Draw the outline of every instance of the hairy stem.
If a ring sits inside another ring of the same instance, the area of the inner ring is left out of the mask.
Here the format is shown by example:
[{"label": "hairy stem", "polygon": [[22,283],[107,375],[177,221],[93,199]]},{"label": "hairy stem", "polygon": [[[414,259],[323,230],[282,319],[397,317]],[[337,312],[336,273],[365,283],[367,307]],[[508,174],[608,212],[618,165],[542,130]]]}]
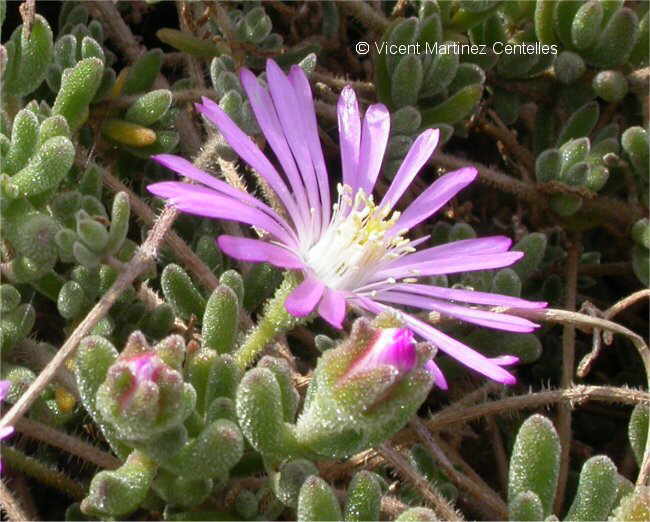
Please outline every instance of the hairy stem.
[{"label": "hairy stem", "polygon": [[[561,446],[560,466],[555,506],[555,513],[562,513],[569,467],[572,432],[571,428],[572,420],[572,409],[569,405],[561,403],[558,407],[557,423]],[[572,387],[575,362],[575,324],[564,324],[562,339],[562,365],[561,384],[564,389]],[[565,306],[568,311],[576,311],[576,299],[579,255],[580,251],[578,244],[572,242],[567,249],[566,274],[566,291]]]},{"label": "hairy stem", "polygon": [[8,465],[15,469],[35,478],[40,482],[56,489],[66,494],[76,500],[81,500],[85,495],[85,488],[80,484],[60,471],[44,464],[38,460],[27,455],[13,447],[4,445],[2,451],[2,458]]},{"label": "hairy stem", "polygon": [[25,512],[17,499],[14,498],[14,497],[5,484],[4,481],[0,481],[0,504],[7,517],[10,522],[17,522],[30,520],[30,517]]},{"label": "hairy stem", "polygon": [[115,469],[119,467],[121,463],[119,459],[108,453],[83,440],[51,427],[47,425],[28,418],[21,418],[16,423],[15,427],[17,431],[33,439],[41,441],[55,447],[57,447],[71,454],[105,469]]},{"label": "hairy stem", "polygon": [[276,292],[275,296],[266,304],[264,314],[248,332],[243,343],[235,354],[236,361],[240,368],[244,369],[254,362],[269,343],[279,336],[307,319],[293,316],[285,309],[285,300],[297,285],[298,280],[295,274],[287,272],[285,279]]},{"label": "hairy stem", "polygon": [[433,508],[442,520],[451,521],[459,521],[464,519],[460,515],[441,493],[425,478],[418,473],[408,462],[403,456],[388,443],[383,443],[378,450],[388,464],[395,468],[402,477],[416,488],[426,501],[430,503]]},{"label": "hairy stem", "polygon": [[506,519],[508,515],[507,507],[501,498],[492,489],[484,487],[483,485],[470,479],[456,469],[445,453],[440,447],[425,424],[418,417],[411,421],[410,426],[417,434],[420,440],[429,451],[430,455],[440,466],[450,480],[459,487],[471,495],[477,501],[476,506],[479,510],[485,513],[490,519]]}]

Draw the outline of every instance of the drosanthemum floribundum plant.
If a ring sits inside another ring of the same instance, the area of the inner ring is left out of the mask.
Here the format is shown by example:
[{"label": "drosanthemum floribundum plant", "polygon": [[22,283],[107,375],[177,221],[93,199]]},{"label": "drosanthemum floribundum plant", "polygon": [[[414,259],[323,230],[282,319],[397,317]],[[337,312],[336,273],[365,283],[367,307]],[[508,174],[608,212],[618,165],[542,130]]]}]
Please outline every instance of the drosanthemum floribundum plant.
[{"label": "drosanthemum floribundum plant", "polygon": [[[511,239],[501,236],[462,240],[417,250],[428,237],[408,238],[408,231],[435,213],[478,176],[475,168],[467,167],[441,176],[400,213],[394,208],[439,142],[439,130],[425,130],[414,142],[385,194],[377,203],[372,196],[388,140],[390,121],[388,109],[382,104],[370,105],[362,119],[354,91],[348,86],[342,92],[337,106],[343,183],[337,186],[338,202],[331,204],[329,179],[319,139],[314,104],[308,79],[300,67],[294,65],[287,76],[273,60],[267,61],[267,91],[250,70],[242,69],[240,77],[259,125],[280,166],[282,173],[216,103],[206,98],[195,107],[218,128],[229,145],[274,191],[286,210],[283,216],[264,202],[229,185],[174,155],[155,155],[154,160],[199,184],[161,182],[150,185],[148,190],[190,214],[245,223],[264,233],[259,240],[222,234],[217,240],[222,252],[246,262],[262,262],[303,273],[304,279],[286,298],[286,310],[295,317],[307,317],[315,312],[339,329],[346,314],[346,304],[353,304],[375,315],[399,305],[423,309],[479,325],[512,332],[531,332],[537,325],[525,319],[484,309],[488,307],[515,308],[540,308],[546,304],[513,297],[437,286],[413,281],[430,276],[507,267],[520,259],[523,253],[509,250]],[[411,330],[463,364],[501,383],[514,384],[515,378],[502,367],[516,363],[517,357],[488,358],[410,314],[403,313],[403,321]],[[446,388],[445,379],[434,362],[427,364],[439,387]]]}]

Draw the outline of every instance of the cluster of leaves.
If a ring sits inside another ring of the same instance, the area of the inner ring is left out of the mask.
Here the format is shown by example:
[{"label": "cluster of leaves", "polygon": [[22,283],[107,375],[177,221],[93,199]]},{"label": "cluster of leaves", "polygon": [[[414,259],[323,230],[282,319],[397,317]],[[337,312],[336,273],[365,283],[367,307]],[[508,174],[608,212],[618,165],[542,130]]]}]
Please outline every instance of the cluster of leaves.
[{"label": "cluster of leaves", "polygon": [[[315,81],[323,134],[330,134],[333,92],[345,83],[327,69],[364,79],[362,101],[382,101],[390,110],[391,133],[382,176],[391,179],[420,131],[439,127],[446,152],[459,152],[523,177],[503,175],[494,184],[517,197],[517,202],[490,189],[464,205],[454,205],[435,225],[422,228],[431,246],[492,233],[514,235],[525,260],[510,268],[435,277],[433,284],[547,301],[557,308],[564,302],[566,279],[561,275],[569,237],[585,246],[577,266],[608,274],[605,262],[622,264],[635,275],[612,282],[581,274],[576,289],[607,305],[650,280],[649,138],[637,73],[648,68],[649,5],[619,0],[426,0],[379,5],[325,1],[304,4],[195,2],[178,10],[183,22],[167,21],[141,54],[124,52],[114,27],[83,2],[63,1],[56,24],[41,14],[26,18],[1,46],[0,215],[2,222],[0,305],[1,377],[12,382],[6,403],[14,404],[98,302],[116,299],[69,362],[41,392],[28,412],[29,420],[72,434],[91,423],[100,430],[94,442],[119,457],[120,467],[95,473],[65,515],[71,520],[161,517],[171,520],[379,520],[435,520],[430,501],[416,484],[395,485],[392,470],[348,465],[352,456],[384,443],[413,417],[426,399],[431,380],[421,367],[433,348],[418,344],[418,367],[401,381],[383,371],[343,379],[352,361],[367,348],[377,329],[399,326],[393,316],[372,323],[360,318],[343,334],[317,322],[305,341],[289,338],[297,362],[279,347],[254,364],[246,348],[275,332],[288,332],[300,322],[286,318],[282,300],[297,281],[266,264],[240,268],[223,258],[214,241],[221,224],[181,215],[175,227],[194,264],[185,265],[173,242],[118,296],[109,296],[111,287],[129,269],[144,236],[151,212],[144,185],[168,175],[149,160],[150,155],[190,150],[181,138],[187,103],[205,95],[215,99],[237,124],[263,147],[264,141],[238,77],[241,65],[260,71],[269,56],[283,66],[299,64]],[[499,424],[511,447],[507,502],[511,520],[647,520],[648,489],[632,486],[609,457],[600,454],[585,461],[562,514],[554,507],[560,474],[560,439],[549,419],[534,414],[520,426],[518,420]],[[558,332],[547,325],[535,333],[514,335],[443,320],[437,326],[488,356],[517,355],[524,384],[536,388],[559,381]],[[409,468],[445,500],[466,507],[459,484],[422,445],[405,448]],[[220,175],[222,169],[237,172],[236,154],[210,129],[198,165]],[[647,404],[636,405],[629,420],[630,450],[642,464],[649,426]],[[47,455],[9,440],[6,466],[42,480],[45,472],[23,460]],[[375,50],[402,44],[411,52],[375,52],[360,63],[344,46],[359,40],[376,41]],[[441,357],[436,360],[459,393],[473,390],[466,371]],[[167,1],[119,5],[126,20],[168,8]],[[524,54],[494,52],[514,44],[541,44],[555,49]],[[638,382],[639,375],[615,360],[612,382]],[[444,48],[453,44],[485,45],[486,54],[455,53]],[[525,183],[539,201],[519,197],[509,182]],[[218,282],[209,287],[192,271],[197,262]],[[327,476],[323,461],[337,461],[345,471]],[[0,0],[0,24],[16,6]],[[245,172],[235,181],[254,185],[255,177]],[[189,72],[173,66],[180,55]],[[486,146],[486,136],[499,141],[498,147]],[[338,157],[329,162],[334,178]],[[399,508],[384,509],[387,498]],[[476,143],[485,155],[471,154]]]}]

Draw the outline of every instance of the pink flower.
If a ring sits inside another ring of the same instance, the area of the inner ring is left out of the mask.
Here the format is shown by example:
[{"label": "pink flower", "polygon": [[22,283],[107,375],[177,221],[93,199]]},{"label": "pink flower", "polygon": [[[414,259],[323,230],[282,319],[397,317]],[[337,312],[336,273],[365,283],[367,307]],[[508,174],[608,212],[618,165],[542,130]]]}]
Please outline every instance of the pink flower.
[{"label": "pink flower", "polygon": [[[362,120],[354,91],[346,86],[337,102],[343,184],[337,185],[338,201],[331,205],[330,184],[318,134],[314,104],[308,79],[300,67],[294,65],[287,76],[272,59],[267,64],[268,91],[260,85],[252,72],[243,68],[240,77],[259,125],[280,166],[281,172],[218,105],[206,98],[196,108],[218,128],[232,149],[272,187],[285,208],[282,216],[265,203],[194,167],[188,160],[172,155],[157,155],[153,159],[200,185],[166,181],[150,185],[148,190],[190,214],[246,223],[265,235],[260,239],[222,235],[217,239],[221,249],[234,258],[249,262],[263,262],[304,273],[304,280],[286,300],[286,308],[293,316],[304,317],[315,311],[333,326],[340,328],[349,302],[375,314],[402,305],[431,311],[479,325],[514,332],[531,332],[537,325],[525,319],[484,309],[487,305],[508,308],[541,308],[546,304],[499,295],[410,282],[421,277],[507,267],[520,259],[524,253],[509,251],[511,239],[501,236],[464,240],[417,250],[429,237],[407,238],[408,231],[434,214],[478,176],[473,166],[442,175],[401,212],[394,208],[437,145],[440,131],[430,128],[417,137],[381,201],[375,202],[372,196],[388,141],[390,120],[387,108],[380,104],[370,105]],[[515,357],[489,359],[414,316],[403,314],[404,323],[415,333],[465,365],[501,383],[512,384],[516,379],[502,367],[517,361]],[[446,388],[445,379],[433,361],[429,365],[439,387]]]},{"label": "pink flower", "polygon": [[377,334],[370,347],[363,355],[352,364],[345,377],[349,377],[361,372],[380,366],[387,365],[394,367],[401,375],[410,372],[416,365],[417,360],[413,333],[409,329],[403,328],[387,328],[377,330]]}]

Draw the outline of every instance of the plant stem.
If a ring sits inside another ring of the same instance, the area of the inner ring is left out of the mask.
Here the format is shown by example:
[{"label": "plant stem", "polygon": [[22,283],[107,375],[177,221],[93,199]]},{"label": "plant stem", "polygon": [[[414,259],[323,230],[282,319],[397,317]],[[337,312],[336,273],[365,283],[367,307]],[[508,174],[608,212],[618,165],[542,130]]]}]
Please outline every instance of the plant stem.
[{"label": "plant stem", "polygon": [[51,427],[47,425],[28,418],[21,418],[16,423],[15,427],[17,431],[35,440],[39,440],[52,446],[57,447],[71,454],[105,469],[117,469],[121,464],[120,460],[83,440]]},{"label": "plant stem", "polygon": [[342,2],[337,5],[348,14],[361,22],[365,27],[374,32],[379,33],[383,33],[390,23],[388,19],[380,12],[372,8],[369,4],[362,0],[353,0],[355,1]]},{"label": "plant stem", "polygon": [[390,465],[395,468],[404,479],[412,484],[424,498],[427,501],[431,504],[433,508],[442,520],[451,521],[459,521],[464,519],[460,515],[441,493],[426,479],[417,472],[408,462],[405,458],[388,443],[384,443],[379,448],[379,452]]},{"label": "plant stem", "polygon": [[429,451],[431,456],[441,467],[447,476],[451,481],[474,497],[478,502],[477,507],[483,512],[488,511],[487,516],[493,519],[506,519],[508,515],[507,507],[501,498],[492,489],[484,487],[480,484],[470,479],[456,469],[452,462],[448,458],[445,453],[436,442],[428,428],[418,417],[411,421],[410,425],[416,432],[420,440]]},{"label": "plant stem", "polygon": [[299,324],[306,322],[308,318],[293,317],[285,308],[285,300],[298,284],[299,280],[295,273],[287,272],[284,280],[274,296],[265,307],[264,315],[258,320],[257,324],[249,330],[244,341],[235,354],[236,362],[243,371],[255,361],[266,346],[274,339]]},{"label": "plant stem", "polygon": [[[562,512],[569,467],[572,433],[571,429],[572,421],[572,409],[570,405],[564,404],[558,404],[558,410],[557,425],[561,446],[560,468],[554,509],[556,513]],[[562,342],[562,363],[561,386],[566,389],[572,387],[575,362],[575,324],[565,324],[563,329]],[[580,249],[576,242],[572,242],[567,249],[566,276],[566,289],[565,308],[569,311],[576,311],[576,299],[579,257]]]},{"label": "plant stem", "polygon": [[25,512],[19,502],[14,497],[7,487],[4,481],[0,481],[0,504],[7,517],[10,522],[16,522],[30,520],[30,517]]},{"label": "plant stem", "polygon": [[63,473],[51,467],[44,464],[38,460],[25,454],[13,447],[5,445],[2,450],[2,457],[8,465],[15,469],[33,477],[44,484],[50,486],[63,492],[76,500],[81,500],[85,495],[85,488],[80,484]]}]

